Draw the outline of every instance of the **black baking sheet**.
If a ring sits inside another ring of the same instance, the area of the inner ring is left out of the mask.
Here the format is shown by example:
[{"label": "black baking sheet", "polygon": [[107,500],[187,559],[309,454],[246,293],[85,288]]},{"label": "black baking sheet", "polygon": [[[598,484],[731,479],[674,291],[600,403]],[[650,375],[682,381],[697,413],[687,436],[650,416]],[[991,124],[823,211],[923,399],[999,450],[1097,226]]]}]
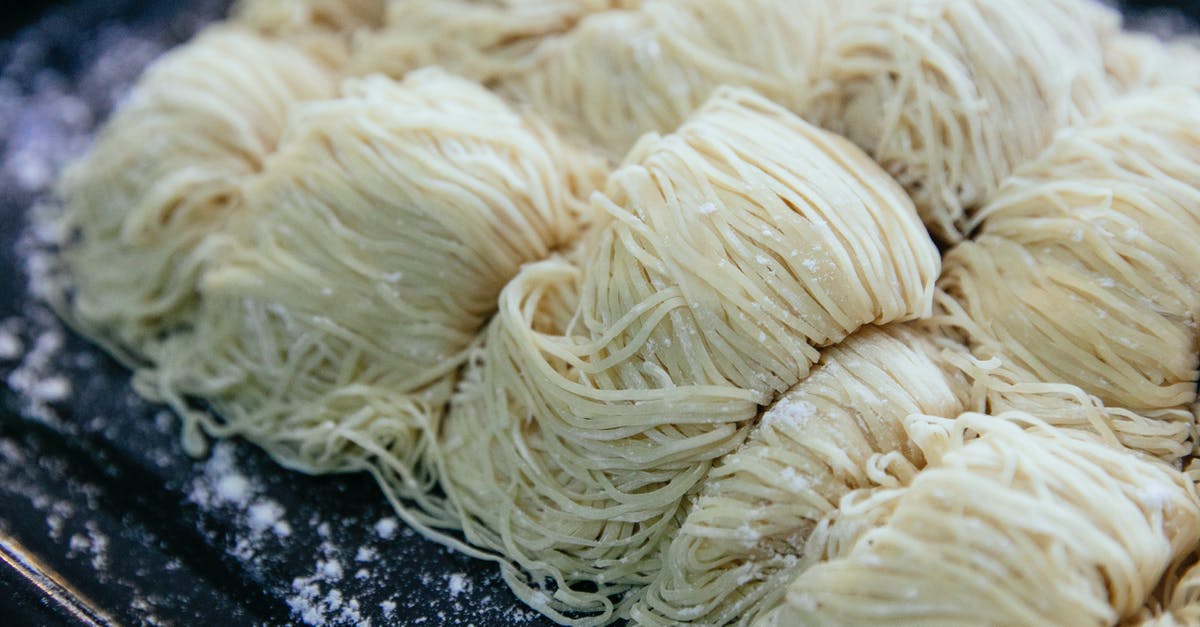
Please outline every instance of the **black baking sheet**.
[{"label": "black baking sheet", "polygon": [[[37,206],[65,156],[76,153],[146,63],[225,11],[226,1],[163,2],[99,1],[57,2],[40,12],[35,1],[10,10],[0,53],[0,372],[0,625],[65,624],[231,625],[264,624],[544,625],[550,623],[523,607],[501,582],[495,566],[455,554],[410,532],[396,518],[368,476],[311,477],[281,469],[251,445],[237,439],[218,444],[205,460],[188,459],[178,443],[178,423],[164,408],[145,404],[131,392],[128,373],[100,351],[63,328],[28,290],[29,277],[45,270],[38,234],[27,230],[27,215]],[[1175,2],[1173,6],[1196,16],[1198,2]],[[42,15],[19,29],[10,16]],[[1172,28],[1172,19],[1150,18],[1157,27]]]}]

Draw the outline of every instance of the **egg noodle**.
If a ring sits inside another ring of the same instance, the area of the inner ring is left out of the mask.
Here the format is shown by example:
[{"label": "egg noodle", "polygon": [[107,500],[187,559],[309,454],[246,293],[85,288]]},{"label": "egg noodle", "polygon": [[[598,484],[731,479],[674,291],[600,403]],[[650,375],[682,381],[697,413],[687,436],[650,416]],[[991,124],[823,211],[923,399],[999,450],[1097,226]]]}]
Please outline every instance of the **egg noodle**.
[{"label": "egg noodle", "polygon": [[1168,41],[1122,31],[1118,13],[1088,0],[847,0],[241,0],[230,17],[156,62],[58,186],[66,225],[53,301],[65,320],[130,366],[136,391],[182,415],[186,451],[201,456],[210,438],[244,436],[286,467],[309,473],[370,472],[400,516],[426,537],[498,566],[514,594],[554,621],[573,625],[636,624],[1195,624],[1200,613],[1200,464],[1195,458],[1200,300],[1200,49],[1191,40]]}]

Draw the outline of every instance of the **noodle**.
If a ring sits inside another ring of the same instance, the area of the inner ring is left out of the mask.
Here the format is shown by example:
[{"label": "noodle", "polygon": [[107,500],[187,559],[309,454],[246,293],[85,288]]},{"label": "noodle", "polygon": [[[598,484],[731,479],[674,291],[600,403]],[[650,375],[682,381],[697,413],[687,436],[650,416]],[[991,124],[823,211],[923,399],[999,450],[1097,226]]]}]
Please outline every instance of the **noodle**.
[{"label": "noodle", "polygon": [[971,211],[988,198],[1008,173],[1045,147],[1060,128],[1079,123],[1109,97],[1100,42],[1117,31],[1116,14],[1091,2],[1072,0],[1024,0],[1000,3],[989,0],[922,0],[914,2],[867,0],[836,24],[813,72],[811,98],[801,109],[806,118],[849,138],[869,153],[911,193],[925,223],[934,235],[951,244],[962,239]]},{"label": "noodle", "polygon": [[1164,464],[1101,443],[1088,433],[1053,428],[1024,413],[995,417],[967,413],[954,421],[926,418],[925,434],[915,434],[930,465],[907,486],[892,490],[884,500],[890,512],[883,524],[863,534],[848,552],[803,571],[788,588],[786,604],[775,610],[766,624],[787,625],[842,624],[979,624],[1078,625],[1114,624],[1137,613],[1166,568],[1200,539],[1200,504],[1190,480]]},{"label": "noodle", "polygon": [[303,49],[334,67],[342,67],[348,60],[351,50],[351,34],[380,27],[383,22],[386,0],[238,0],[231,11],[231,21],[254,29],[266,35],[281,38]]},{"label": "noodle", "polygon": [[353,68],[359,75],[379,71],[398,78],[413,69],[429,65],[437,65],[487,84],[531,55],[543,40],[569,31],[581,20],[593,13],[637,5],[637,0],[392,0],[388,5],[384,28],[376,34],[362,39],[356,49]]},{"label": "noodle", "polygon": [[[519,117],[481,87],[436,71],[421,71],[399,84],[380,76],[345,83],[341,98],[306,104],[296,109],[279,149],[245,188],[246,214],[217,239],[220,256],[200,282],[206,306],[191,333],[172,336],[151,356],[154,366],[137,374],[140,390],[180,406],[183,395],[207,398],[222,418],[182,410],[211,436],[244,435],[288,466],[315,473],[361,469],[374,459],[397,475],[399,494],[420,499],[435,483],[425,456],[470,345],[494,308],[497,294],[524,262],[537,260],[576,236],[599,162],[566,150],[543,129]],[[444,526],[454,526],[436,503],[422,501],[419,506]]]},{"label": "noodle", "polygon": [[[132,366],[138,393],[170,404],[184,419],[184,447],[200,455],[209,437],[245,436],[285,466],[310,473],[369,471],[405,522],[447,546],[496,563],[516,595],[557,622],[592,626],[630,618],[640,624],[1200,624],[1200,514],[1196,384],[1200,371],[1200,94],[1194,41],[1161,42],[1120,31],[1116,12],[1087,0],[847,0],[239,0],[230,20],[156,63],[60,187],[70,229],[59,301],[64,317]],[[942,264],[931,236],[955,245]]]},{"label": "noodle", "polygon": [[[543,9],[531,20],[529,2],[502,9],[461,11],[453,4],[431,1],[397,3],[391,25],[369,44],[360,56],[360,71],[383,70],[395,76],[422,64],[439,64],[484,82],[547,117],[568,135],[597,147],[617,161],[645,131],[671,132],[721,84],[747,86],[786,106],[797,102],[804,89],[807,60],[815,57],[828,25],[830,3],[813,1],[753,0],[720,0],[709,2],[654,0],[637,3],[610,3],[612,9],[624,4],[629,10],[602,11],[584,16],[571,12],[571,20]],[[550,6],[578,4],[564,1]]]},{"label": "noodle", "polygon": [[[462,517],[467,540],[506,558],[506,577],[520,597],[560,621],[578,611],[580,625],[609,621],[635,599],[629,591],[648,582],[660,567],[659,544],[677,528],[686,495],[694,491],[712,463],[741,443],[759,406],[804,378],[819,355],[816,347],[833,345],[864,324],[916,318],[928,312],[931,285],[938,265],[936,252],[902,191],[851,144],[814,128],[748,90],[721,89],[673,135],[643,139],[593,202],[608,214],[608,222],[572,256],[527,266],[502,292],[498,311],[445,422],[443,487]],[[537,588],[548,577],[553,591]]]},{"label": "noodle", "polygon": [[1169,573],[1162,583],[1166,585],[1166,595],[1161,605],[1145,612],[1141,624],[1145,627],[1176,627],[1200,625],[1200,565],[1195,562],[1196,556],[1193,554],[1188,561],[1191,565],[1177,573]]},{"label": "noodle", "polygon": [[210,260],[208,239],[241,209],[244,182],[260,169],[281,135],[287,111],[299,101],[330,97],[336,88],[331,76],[319,65],[290,48],[234,28],[214,28],[160,60],[148,72],[84,158],[67,170],[60,184],[68,226],[77,233],[64,251],[74,289],[70,318],[90,336],[108,340],[113,351],[141,356],[164,335],[190,325],[198,302],[196,294],[199,277]]},{"label": "noodle", "polygon": [[1128,93],[1174,84],[1200,88],[1200,40],[1194,38],[1181,38],[1165,41],[1153,35],[1135,32],[1122,32],[1105,40],[1106,69],[1111,81],[1121,90]]},{"label": "noodle", "polygon": [[906,481],[925,463],[919,450],[909,441],[902,420],[911,413],[957,414],[963,409],[964,381],[943,365],[932,342],[907,326],[892,325],[883,328],[865,327],[822,354],[821,362],[809,377],[787,392],[766,412],[746,443],[712,470],[699,497],[664,556],[664,566],[632,613],[638,624],[751,624],[764,608],[772,606],[804,559],[804,545],[821,520],[836,514],[840,498],[853,490],[871,487],[889,479],[882,474],[899,474]]},{"label": "noodle", "polygon": [[233,20],[271,32],[277,33],[305,29],[347,30],[362,27],[377,28],[383,23],[386,0],[239,0],[230,13]]},{"label": "noodle", "polygon": [[[953,316],[969,329],[973,351],[981,360],[998,356],[1041,381],[1071,383],[1100,398],[1106,404],[1146,413],[1186,409],[1193,397],[1196,366],[1195,333],[1182,321],[1131,290],[1104,286],[1103,277],[1080,268],[1059,249],[1031,251],[1008,240],[992,236],[985,236],[961,245],[946,256],[946,268],[939,286],[960,303]],[[946,298],[947,307],[958,306]]]},{"label": "noodle", "polygon": [[359,55],[358,71],[382,70],[397,75],[423,64],[440,64],[483,82],[545,116],[565,132],[617,159],[645,132],[669,132],[721,84],[746,86],[859,144],[912,192],[922,217],[934,234],[951,243],[960,240],[970,213],[1016,165],[1036,155],[1060,128],[1079,123],[1111,95],[1101,42],[1118,32],[1117,14],[1085,0],[1025,0],[1000,4],[983,0],[857,0],[841,3],[777,0],[712,1],[647,0],[628,10],[597,12],[575,22],[539,13],[549,24],[513,8],[463,11],[435,2],[396,3],[395,19]]},{"label": "noodle", "polygon": [[1084,128],[1059,138],[1042,156],[1015,172],[980,213],[983,235],[949,252],[940,285],[941,321],[964,331],[977,358],[1001,357],[1011,367],[1044,382],[1074,384],[1108,405],[1171,421],[1188,418],[1197,379],[1198,341],[1195,324],[1200,311],[1200,284],[1194,272],[1200,261],[1195,242],[1200,235],[1200,186],[1200,138],[1197,134],[1200,94],[1183,88],[1166,88],[1116,101]]},{"label": "noodle", "polygon": [[1046,422],[1058,427],[1065,427],[1092,431],[1114,446],[1123,446],[1176,463],[1193,451],[1192,437],[1195,421],[1193,414],[1183,409],[1160,410],[1143,414],[1120,407],[1108,407],[1098,398],[1071,384],[1046,382],[1012,362],[999,358],[980,360],[960,349],[945,352],[943,356],[966,374],[972,382],[971,407],[974,411],[998,413],[1020,411],[1047,417]]},{"label": "noodle", "polygon": [[[1187,324],[1132,290],[1104,286],[1104,277],[1079,268],[1058,249],[1031,251],[1010,241],[989,235],[959,246],[945,257],[946,268],[939,286],[958,301],[947,298],[939,301],[969,333],[974,354],[981,359],[999,358],[1005,364],[1004,376],[1011,382],[1042,382],[1075,385],[1110,407],[1123,408],[1164,422],[1191,422],[1187,409],[1193,398],[1196,375],[1195,333]],[[1110,425],[1137,437],[1150,435],[1157,428],[1135,419],[1124,426]],[[1155,451],[1180,453],[1179,446],[1153,438],[1148,443]],[[1177,442],[1179,430],[1168,426],[1164,435]],[[1073,411],[1069,420],[1078,422]]]}]

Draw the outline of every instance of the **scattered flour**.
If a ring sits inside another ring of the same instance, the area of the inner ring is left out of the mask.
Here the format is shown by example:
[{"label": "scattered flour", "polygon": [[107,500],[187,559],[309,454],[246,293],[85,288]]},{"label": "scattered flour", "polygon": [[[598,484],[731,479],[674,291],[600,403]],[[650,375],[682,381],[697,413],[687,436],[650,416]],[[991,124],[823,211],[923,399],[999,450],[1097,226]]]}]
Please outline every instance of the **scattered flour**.
[{"label": "scattered flour", "polygon": [[447,577],[447,590],[451,598],[456,598],[461,594],[465,592],[470,592],[473,588],[473,584],[464,573],[453,573]]},{"label": "scattered flour", "polygon": [[763,415],[763,422],[767,427],[777,428],[785,426],[795,428],[800,428],[817,414],[817,407],[810,402],[787,396],[785,396]]},{"label": "scattered flour", "polygon": [[375,560],[378,556],[376,549],[368,547],[359,547],[356,552],[355,559],[356,562],[370,562]]},{"label": "scattered flour", "polygon": [[57,426],[61,421],[53,405],[68,400],[71,394],[71,383],[57,370],[56,361],[65,342],[65,335],[56,323],[38,332],[32,348],[22,357],[19,365],[7,375],[6,382],[10,388],[20,396],[22,415]]},{"label": "scattered flour", "polygon": [[9,361],[15,360],[21,356],[23,352],[23,345],[19,337],[14,333],[6,329],[0,328],[0,360]]},{"label": "scattered flour", "polygon": [[336,557],[337,547],[327,541],[322,543],[319,549],[322,557],[317,560],[314,572],[310,575],[293,579],[291,588],[292,593],[287,599],[287,603],[293,614],[299,617],[304,623],[316,627],[322,627],[330,624],[343,625],[348,624],[369,626],[370,622],[361,615],[361,605],[357,599],[346,599],[341,590],[335,585],[344,577],[340,562]]},{"label": "scattered flour", "polygon": [[761,533],[757,530],[751,527],[749,523],[744,523],[734,531],[738,540],[747,548],[752,548],[756,546],[761,539]]},{"label": "scattered flour", "polygon": [[318,569],[323,575],[326,581],[337,581],[343,578],[343,572],[340,561],[336,559],[318,561]]},{"label": "scattered flour", "polygon": [[817,600],[813,596],[806,594],[792,596],[789,594],[788,601],[799,608],[803,610],[812,612],[816,610],[818,606]]},{"label": "scattered flour", "polygon": [[736,581],[739,586],[744,585],[751,581],[757,580],[762,578],[762,574],[760,565],[754,562],[746,562],[736,570],[738,577]]},{"label": "scattered flour", "polygon": [[380,520],[375,524],[374,528],[377,535],[384,540],[391,540],[395,535],[398,528],[398,523],[396,519],[391,517],[387,517]]},{"label": "scattered flour", "polygon": [[34,397],[46,402],[60,402],[66,400],[71,395],[71,385],[68,379],[62,376],[51,376],[35,383],[31,392]]},{"label": "scattered flour", "polygon": [[1151,483],[1144,487],[1137,495],[1138,499],[1149,509],[1154,510],[1162,509],[1170,504],[1177,493],[1174,487],[1157,483]]},{"label": "scattered flour", "polygon": [[794,468],[786,467],[780,474],[787,488],[797,493],[806,491],[809,487],[809,481],[802,475],[796,472]]},{"label": "scattered flour", "polygon": [[260,494],[262,489],[248,478],[238,469],[234,454],[234,447],[229,441],[221,441],[214,446],[210,457],[204,465],[202,475],[193,480],[188,495],[188,500],[204,509],[233,515],[248,533],[247,537],[239,538],[232,552],[241,559],[254,559],[261,550],[260,544],[263,536],[269,532],[278,538],[287,538],[292,534],[293,528],[286,518],[286,509],[277,502]]},{"label": "scattered flour", "polygon": [[249,483],[244,476],[237,474],[230,474],[220,477],[215,486],[215,499],[217,503],[231,503],[243,507],[247,507],[247,500],[251,490]]},{"label": "scattered flour", "polygon": [[247,510],[249,527],[254,534],[263,534],[268,530],[272,530],[276,535],[282,538],[291,535],[291,526],[284,518],[285,512],[284,508],[275,501],[264,499],[260,499],[249,506]]},{"label": "scattered flour", "polygon": [[99,577],[106,577],[108,562],[107,552],[109,543],[108,537],[100,531],[97,522],[89,520],[85,522],[85,534],[73,534],[69,541],[69,549],[81,553],[85,552],[89,554],[92,568]]},{"label": "scattered flour", "polygon": [[156,413],[154,419],[155,426],[159,433],[166,434],[170,434],[174,432],[174,415],[169,411],[164,410]]},{"label": "scattered flour", "polygon": [[[341,529],[364,524],[353,518],[324,519],[314,511],[302,524],[321,540],[302,576],[291,576],[290,584],[279,590],[296,623],[320,627],[339,625],[368,625],[382,621],[391,622],[411,611],[415,616],[407,622],[415,625],[422,616],[430,617],[431,608],[401,602],[394,597],[381,601],[375,595],[386,590],[387,578],[375,574],[376,565],[394,565],[396,543],[380,544],[400,537],[415,538],[415,533],[392,516],[383,517],[366,526],[367,540],[360,544],[346,544],[338,541]],[[271,547],[294,534],[297,521],[289,521],[286,507],[265,496],[266,484],[255,474],[240,465],[236,445],[228,441],[216,442],[200,473],[188,486],[188,500],[220,519],[234,523],[231,536],[223,536],[227,553],[259,573],[271,561]],[[427,594],[439,596],[451,604],[428,624],[468,626],[472,620],[460,617],[471,615],[481,607],[506,623],[538,621],[537,613],[518,608],[504,608],[502,599],[476,599],[474,593],[479,585],[465,572],[444,573],[433,567],[418,571],[418,577]],[[499,581],[487,579],[489,589]]]}]

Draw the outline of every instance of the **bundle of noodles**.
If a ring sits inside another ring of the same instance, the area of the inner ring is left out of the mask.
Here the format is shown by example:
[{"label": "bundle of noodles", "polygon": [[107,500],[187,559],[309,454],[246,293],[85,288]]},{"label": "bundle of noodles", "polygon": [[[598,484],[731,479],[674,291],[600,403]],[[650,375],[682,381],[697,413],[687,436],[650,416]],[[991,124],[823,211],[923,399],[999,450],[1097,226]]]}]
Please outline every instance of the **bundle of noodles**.
[{"label": "bundle of noodles", "polygon": [[348,58],[352,36],[361,30],[379,28],[383,23],[386,0],[238,0],[231,12],[231,21],[253,28],[266,35],[283,38],[336,67],[343,65]]},{"label": "bundle of noodles", "polygon": [[[463,518],[467,539],[504,559],[506,577],[521,598],[557,619],[568,620],[563,612],[583,612],[580,623],[603,622],[624,611],[633,598],[626,594],[615,611],[612,598],[649,581],[659,567],[658,546],[678,525],[684,501],[714,461],[740,444],[759,406],[804,378],[819,355],[817,347],[837,343],[861,325],[914,318],[928,313],[938,254],[901,189],[852,144],[809,125],[749,90],[724,88],[671,136],[644,138],[593,202],[609,214],[609,223],[586,240],[576,257],[527,266],[501,294],[500,307],[445,422],[443,487]],[[529,583],[546,578],[557,586],[552,597]]]},{"label": "bundle of noodles", "polygon": [[1105,41],[1106,68],[1110,79],[1122,92],[1131,92],[1174,84],[1200,88],[1200,40],[1193,38],[1178,38],[1165,41],[1158,36],[1136,32],[1121,32]]},{"label": "bundle of noodles", "polygon": [[720,84],[747,86],[786,106],[800,101],[809,60],[815,58],[834,7],[814,0],[721,0],[703,3],[686,0],[648,0],[633,10],[599,11],[571,24],[541,9],[541,20],[530,20],[528,7],[467,13],[469,20],[446,2],[397,2],[395,21],[362,53],[360,71],[385,70],[394,75],[421,63],[438,63],[482,81],[515,100],[526,104],[575,138],[598,147],[615,160],[623,156],[645,131],[670,132]]},{"label": "bundle of noodles", "polygon": [[888,511],[883,524],[864,533],[849,550],[800,573],[788,589],[785,602],[763,622],[778,625],[905,624],[1110,625],[1137,614],[1165,570],[1200,539],[1200,502],[1189,479],[1164,463],[1104,444],[1090,433],[1052,427],[1026,414],[989,415],[965,414],[954,421],[915,416],[908,431],[921,446],[929,465],[907,486],[873,495],[871,506]]},{"label": "bundle of noodles", "polygon": [[1143,613],[1141,624],[1145,627],[1192,627],[1200,625],[1200,564],[1196,564],[1196,555],[1192,555],[1186,563],[1191,564],[1167,575],[1160,586],[1163,590],[1162,598],[1154,601]]},{"label": "bundle of noodles", "polygon": [[[221,259],[204,277],[201,286],[206,305],[193,333],[172,337],[154,354],[155,368],[139,374],[140,387],[179,406],[182,395],[204,396],[222,419],[185,411],[211,435],[242,434],[286,465],[312,473],[357,469],[377,460],[403,496],[420,497],[435,480],[422,460],[453,389],[457,371],[506,284],[523,263],[540,259],[576,236],[598,160],[564,150],[549,133],[512,112],[501,100],[475,84],[431,70],[411,74],[402,84],[381,76],[345,83],[340,98],[298,106],[278,150],[246,189],[245,203],[252,211],[230,226],[220,245]],[[452,523],[424,501],[421,506],[441,524]]]},{"label": "bundle of noodles", "polygon": [[924,462],[919,450],[909,440],[902,421],[910,414],[958,415],[964,408],[965,381],[942,363],[932,341],[907,325],[890,325],[883,328],[865,327],[825,353],[810,376],[785,394],[764,416],[745,444],[712,470],[697,501],[663,556],[664,566],[631,613],[638,624],[751,624],[763,609],[774,604],[804,556],[805,543],[818,522],[835,513],[840,499],[852,490],[890,483],[885,475],[899,475],[905,484]]},{"label": "bundle of noodles", "polygon": [[569,31],[586,16],[593,13],[636,6],[638,0],[393,0],[388,5],[383,29],[373,36],[362,38],[356,51],[353,70],[358,73],[382,72],[392,76],[400,76],[413,69],[429,65],[437,65],[488,84],[501,74],[530,55],[543,40]]},{"label": "bundle of noodles", "polygon": [[1079,122],[1110,96],[1100,41],[1116,33],[1119,22],[1116,13],[1087,0],[1022,0],[1000,3],[989,0],[921,0],[914,2],[867,0],[836,22],[813,73],[810,99],[798,110],[810,120],[847,137],[866,150],[912,194],[924,222],[936,236],[950,243],[961,241],[970,211],[982,203],[1013,168],[1038,154],[1059,129]]},{"label": "bundle of noodles", "polygon": [[1076,385],[1110,405],[1164,420],[1192,422],[1189,407],[1194,399],[1198,356],[1197,318],[1200,313],[1200,282],[1193,271],[1200,263],[1200,212],[1200,93],[1173,86],[1125,98],[1108,107],[1084,128],[1056,140],[1042,156],[1019,169],[999,190],[977,218],[983,221],[983,235],[949,252],[940,286],[948,297],[940,297],[946,322],[964,331],[977,358],[999,357],[1016,372],[1025,371],[1038,381]]},{"label": "bundle of noodles", "polygon": [[[1108,406],[1130,410],[1143,417],[1126,414],[1119,420],[1107,420],[1116,414],[1101,411],[1101,432],[1111,429],[1123,442],[1149,452],[1177,457],[1187,451],[1181,443],[1192,420],[1188,407],[1194,395],[1196,375],[1196,334],[1185,314],[1176,314],[1144,294],[1143,283],[1124,284],[1087,268],[1065,247],[1028,249],[1007,239],[986,235],[955,248],[945,259],[946,267],[939,285],[958,301],[941,300],[955,324],[967,331],[974,353],[980,358],[996,358],[1003,363],[1000,371],[988,379],[984,389],[989,400],[1032,411],[1025,403],[1054,403],[1052,396],[1092,394]],[[1063,425],[1080,425],[1081,414],[1073,411],[1063,416]],[[1082,388],[1074,394],[1060,384]]]},{"label": "bundle of noodles", "polygon": [[165,334],[190,326],[198,302],[196,281],[211,257],[206,241],[241,209],[244,185],[274,149],[288,111],[299,101],[329,97],[335,92],[335,81],[318,63],[291,48],[233,28],[211,29],[153,65],[86,155],[66,172],[60,186],[68,222],[76,237],[65,245],[64,256],[71,273],[74,292],[69,315],[86,334],[109,345],[115,353],[141,356]]},{"label": "bundle of noodles", "polygon": [[1017,364],[998,356],[982,361],[960,348],[943,354],[944,358],[966,374],[972,385],[969,408],[982,412],[1001,413],[1009,411],[1022,411],[1046,417],[1055,426],[1093,431],[1112,445],[1122,445],[1171,462],[1177,462],[1193,451],[1194,418],[1182,409],[1160,410],[1143,414],[1118,406],[1106,406],[1103,401],[1075,385],[1059,382],[1047,382]]},{"label": "bundle of noodles", "polygon": [[316,28],[337,31],[344,31],[359,28],[377,28],[383,24],[387,0],[238,0],[231,12],[232,19],[276,34]]}]

